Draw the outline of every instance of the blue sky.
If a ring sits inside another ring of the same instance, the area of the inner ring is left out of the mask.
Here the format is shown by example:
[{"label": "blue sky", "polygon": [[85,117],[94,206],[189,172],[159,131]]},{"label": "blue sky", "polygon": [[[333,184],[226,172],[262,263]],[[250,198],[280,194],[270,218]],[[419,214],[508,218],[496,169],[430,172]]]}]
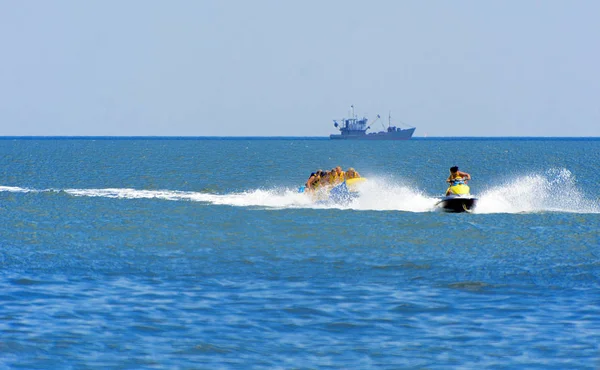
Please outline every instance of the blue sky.
[{"label": "blue sky", "polygon": [[600,29],[598,1],[355,1],[127,1],[39,1],[0,1],[0,135],[143,135],[220,136],[325,136],[335,132],[332,120],[346,116],[354,103],[357,115],[388,116],[417,127],[415,136],[600,136]]}]

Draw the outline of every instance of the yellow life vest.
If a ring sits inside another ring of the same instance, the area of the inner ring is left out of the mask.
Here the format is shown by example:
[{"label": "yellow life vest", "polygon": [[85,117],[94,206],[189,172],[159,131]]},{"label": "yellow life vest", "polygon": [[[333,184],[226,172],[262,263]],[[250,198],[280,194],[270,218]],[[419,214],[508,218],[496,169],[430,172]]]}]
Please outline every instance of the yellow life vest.
[{"label": "yellow life vest", "polygon": [[314,181],[312,182],[311,187],[314,191],[315,190],[319,187],[320,180],[320,176],[314,176],[316,177]]},{"label": "yellow life vest", "polygon": [[[463,179],[461,176],[457,176],[450,179],[451,182],[449,187],[447,191],[448,194],[454,194],[458,195],[469,194],[470,192],[470,187],[464,183]],[[458,181],[458,183],[454,183],[454,181]]]}]

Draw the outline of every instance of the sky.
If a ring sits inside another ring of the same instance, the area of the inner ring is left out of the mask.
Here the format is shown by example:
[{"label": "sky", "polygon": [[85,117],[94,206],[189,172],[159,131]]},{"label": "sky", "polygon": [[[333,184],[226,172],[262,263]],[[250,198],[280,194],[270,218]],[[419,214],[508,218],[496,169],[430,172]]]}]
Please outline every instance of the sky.
[{"label": "sky", "polygon": [[[332,120],[348,116],[352,104],[356,115],[372,120],[379,114],[386,119],[391,112],[392,123],[416,127],[415,136],[426,137],[460,136],[542,136],[571,137],[600,136],[600,2],[595,0],[484,1],[332,0],[279,1],[205,0],[143,1],[89,0],[18,1],[0,0],[0,136],[324,136],[337,133]],[[375,122],[373,129],[382,129],[382,122]]]}]

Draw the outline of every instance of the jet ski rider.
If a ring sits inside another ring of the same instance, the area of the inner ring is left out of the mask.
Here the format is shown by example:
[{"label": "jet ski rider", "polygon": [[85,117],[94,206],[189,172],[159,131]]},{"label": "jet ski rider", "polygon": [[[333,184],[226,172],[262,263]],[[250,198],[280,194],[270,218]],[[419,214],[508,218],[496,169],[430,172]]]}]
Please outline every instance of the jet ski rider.
[{"label": "jet ski rider", "polygon": [[450,168],[450,174],[446,182],[448,182],[450,186],[447,190],[446,192],[446,196],[447,196],[453,193],[450,187],[460,182],[465,183],[467,182],[465,181],[471,180],[471,177],[469,173],[463,172],[459,170],[458,166],[454,166]]}]

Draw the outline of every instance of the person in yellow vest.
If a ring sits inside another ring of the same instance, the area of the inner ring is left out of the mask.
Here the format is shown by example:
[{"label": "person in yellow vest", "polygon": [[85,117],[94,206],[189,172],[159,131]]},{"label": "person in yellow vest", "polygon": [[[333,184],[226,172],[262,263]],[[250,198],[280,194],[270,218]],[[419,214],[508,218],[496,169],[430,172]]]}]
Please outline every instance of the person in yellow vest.
[{"label": "person in yellow vest", "polygon": [[335,176],[333,171],[325,171],[322,180],[323,185],[327,186],[328,185],[334,185],[335,181]]},{"label": "person in yellow vest", "polygon": [[345,174],[344,172],[340,166],[338,166],[335,168],[336,174],[336,179],[339,184],[345,180]]},{"label": "person in yellow vest", "polygon": [[310,175],[310,176],[306,183],[306,188],[309,190],[314,190],[318,188],[319,187],[323,171],[322,170],[318,170]]},{"label": "person in yellow vest", "polygon": [[348,179],[356,178],[360,178],[360,174],[353,168],[351,166],[345,173],[345,178]]},{"label": "person in yellow vest", "polygon": [[330,172],[329,170],[330,177],[330,181],[331,185],[335,185],[334,186],[342,182],[343,180],[344,179],[340,179],[335,168],[333,168]]},{"label": "person in yellow vest", "polygon": [[353,172],[351,168],[350,167],[347,171],[346,169],[344,176],[346,180],[349,179],[353,178]]},{"label": "person in yellow vest", "polygon": [[463,172],[459,170],[458,166],[454,166],[450,168],[450,174],[446,181],[451,186],[447,189],[446,194],[446,196],[452,194],[451,187],[456,181],[462,181],[466,184],[467,181],[472,179],[471,178],[470,174]]},{"label": "person in yellow vest", "polygon": [[305,184],[305,188],[308,190],[311,190],[312,188],[313,183],[316,181],[317,174],[314,172],[312,173],[311,173]]}]

